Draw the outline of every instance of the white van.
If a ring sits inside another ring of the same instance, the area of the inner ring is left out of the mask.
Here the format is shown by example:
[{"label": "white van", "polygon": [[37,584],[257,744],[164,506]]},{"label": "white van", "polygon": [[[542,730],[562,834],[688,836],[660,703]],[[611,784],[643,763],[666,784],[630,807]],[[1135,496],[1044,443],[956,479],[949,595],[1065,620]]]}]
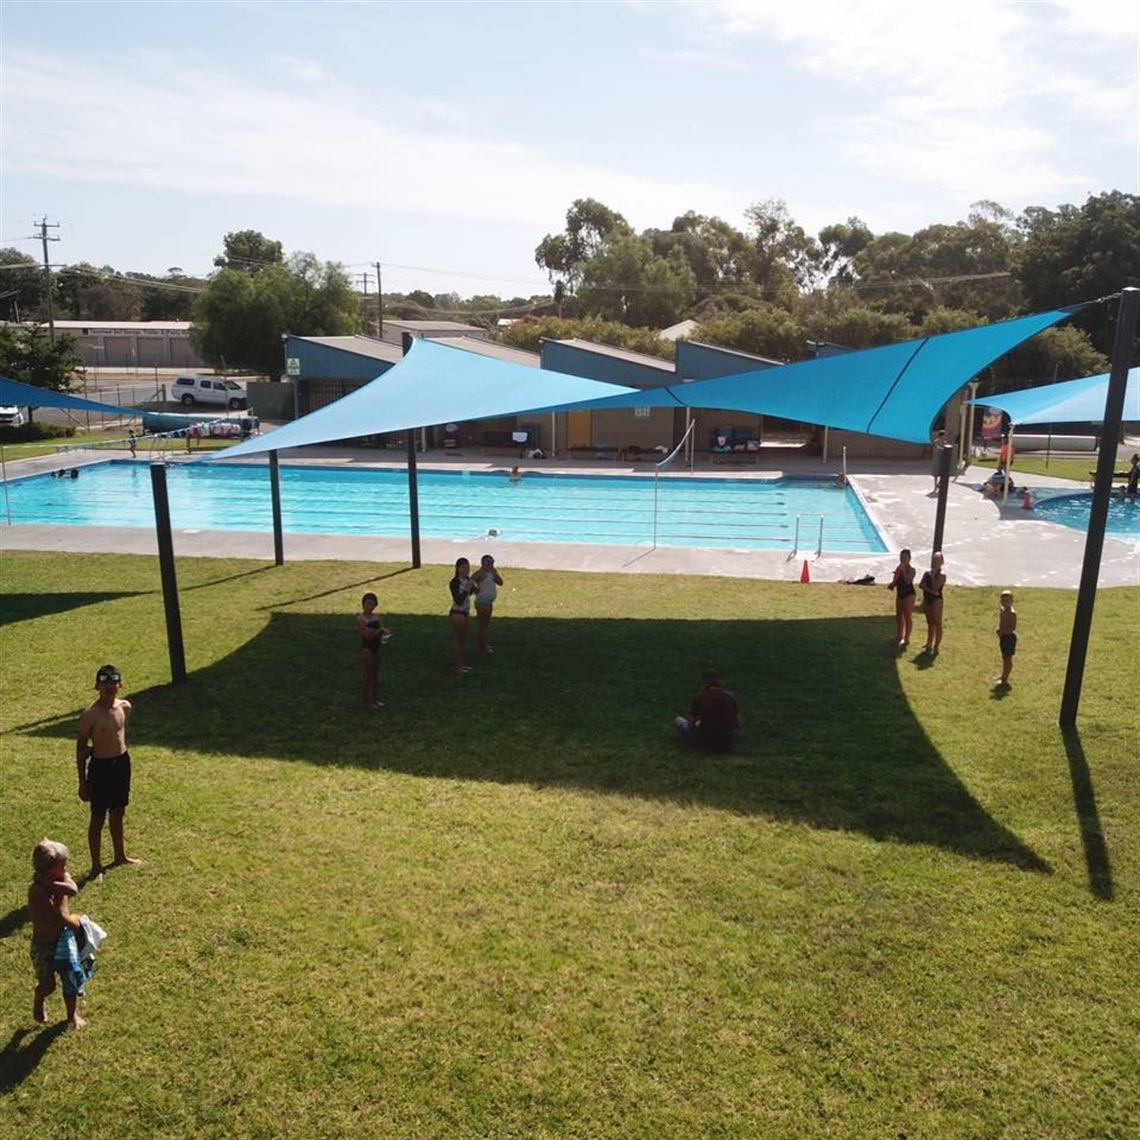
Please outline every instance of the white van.
[{"label": "white van", "polygon": [[217,405],[231,409],[245,409],[248,405],[248,394],[245,386],[227,378],[186,374],[178,376],[171,388],[172,399],[186,406],[191,406],[197,403]]}]

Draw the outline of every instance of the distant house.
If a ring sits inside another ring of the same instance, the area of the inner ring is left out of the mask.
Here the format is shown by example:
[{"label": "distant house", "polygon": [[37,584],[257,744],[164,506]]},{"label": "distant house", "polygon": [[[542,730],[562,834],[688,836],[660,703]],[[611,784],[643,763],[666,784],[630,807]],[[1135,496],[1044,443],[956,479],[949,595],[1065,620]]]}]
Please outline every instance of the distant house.
[{"label": "distant house", "polygon": [[392,320],[384,318],[380,339],[397,345],[401,344],[404,332],[436,340],[442,337],[468,337],[484,341],[488,336],[488,330],[481,327],[460,322],[437,320]]},{"label": "distant house", "polygon": [[693,336],[699,328],[699,322],[691,319],[686,319],[668,328],[661,330],[658,334],[660,339],[672,341],[676,341],[680,338],[687,338]]}]

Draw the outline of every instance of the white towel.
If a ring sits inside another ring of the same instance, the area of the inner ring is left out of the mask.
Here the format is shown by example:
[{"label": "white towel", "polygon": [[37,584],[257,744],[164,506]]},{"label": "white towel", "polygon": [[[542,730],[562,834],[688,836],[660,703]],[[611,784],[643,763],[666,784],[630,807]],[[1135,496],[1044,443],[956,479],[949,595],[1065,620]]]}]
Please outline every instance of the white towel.
[{"label": "white towel", "polygon": [[95,952],[100,948],[108,933],[92,919],[87,915],[83,915],[80,920],[85,939],[82,955],[84,959],[88,957],[94,957]]}]

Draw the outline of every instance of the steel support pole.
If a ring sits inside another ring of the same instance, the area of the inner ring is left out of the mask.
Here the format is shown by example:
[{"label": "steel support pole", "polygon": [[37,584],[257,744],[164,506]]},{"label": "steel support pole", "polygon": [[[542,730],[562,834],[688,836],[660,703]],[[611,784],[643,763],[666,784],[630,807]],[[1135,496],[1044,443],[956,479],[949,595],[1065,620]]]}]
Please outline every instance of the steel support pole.
[{"label": "steel support pole", "polygon": [[176,570],[171,527],[165,463],[153,463],[150,467],[158,547],[172,681],[177,684],[184,683],[187,679],[176,575]]},{"label": "steel support pole", "polygon": [[939,486],[934,531],[931,548],[932,552],[938,552],[942,550],[949,481],[952,468],[953,446],[936,447],[938,463]]},{"label": "steel support pole", "polygon": [[1113,480],[1122,423],[1124,402],[1140,303],[1140,289],[1130,287],[1121,291],[1111,366],[1089,524],[1059,718],[1062,729],[1075,726],[1080,699]]},{"label": "steel support pole", "polygon": [[[420,524],[418,502],[418,488],[415,428],[407,428],[407,461],[410,519],[411,537],[411,559],[413,568],[418,569],[422,567],[420,537]],[[413,344],[413,337],[407,332],[402,334],[402,348],[405,356],[410,352]]]},{"label": "steel support pole", "polygon": [[276,449],[269,452],[269,469],[270,475],[275,564],[279,566],[284,565],[284,551],[279,469],[279,458]]}]

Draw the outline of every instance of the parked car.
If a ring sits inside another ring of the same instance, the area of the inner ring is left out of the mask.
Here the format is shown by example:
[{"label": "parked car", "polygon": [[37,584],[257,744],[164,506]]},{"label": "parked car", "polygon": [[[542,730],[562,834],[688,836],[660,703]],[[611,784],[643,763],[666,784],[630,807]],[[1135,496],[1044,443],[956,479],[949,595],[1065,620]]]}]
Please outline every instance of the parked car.
[{"label": "parked car", "polygon": [[19,407],[12,405],[0,405],[0,427],[9,427],[18,428],[24,424],[24,417]]},{"label": "parked car", "polygon": [[186,406],[191,406],[197,403],[218,405],[232,409],[245,409],[248,405],[248,393],[244,386],[232,380],[221,377],[194,375],[181,375],[176,378],[171,391],[174,400]]}]

